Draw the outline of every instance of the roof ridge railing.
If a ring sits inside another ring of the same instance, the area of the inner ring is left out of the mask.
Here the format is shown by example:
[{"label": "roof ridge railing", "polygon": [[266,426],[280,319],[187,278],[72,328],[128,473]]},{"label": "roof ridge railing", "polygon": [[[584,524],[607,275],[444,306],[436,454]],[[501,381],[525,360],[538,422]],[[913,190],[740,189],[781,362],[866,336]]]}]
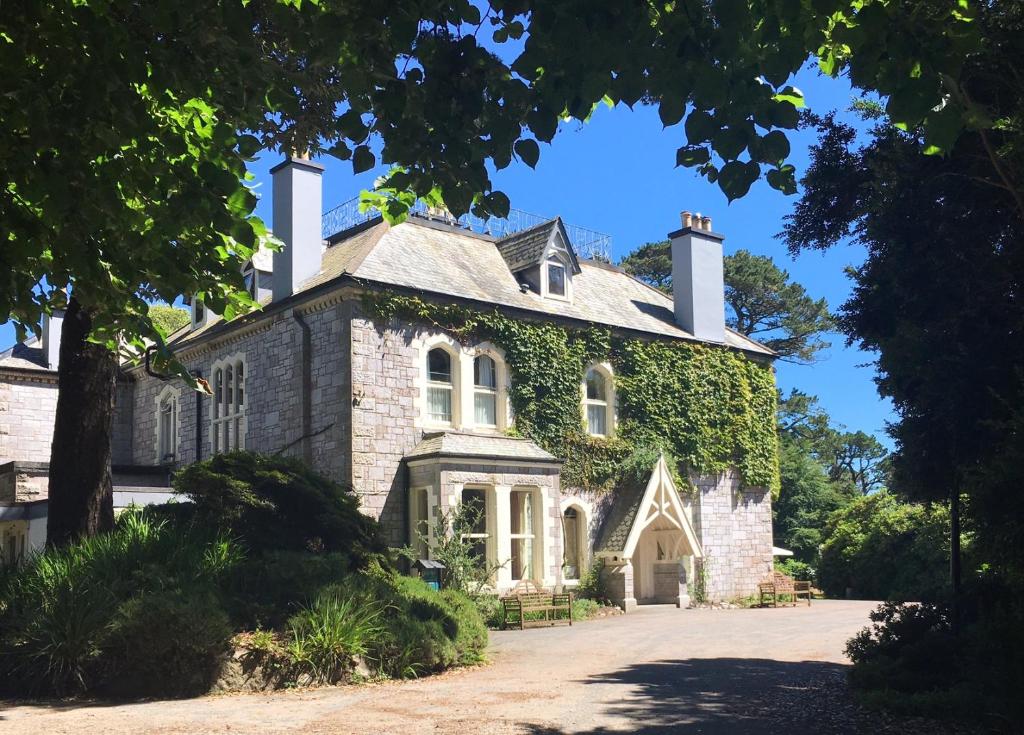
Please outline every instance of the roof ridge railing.
[{"label": "roof ridge railing", "polygon": [[[445,212],[428,207],[419,199],[411,209],[412,214],[461,227],[476,233],[501,238],[530,228],[554,219],[512,208],[506,218],[489,217],[485,219],[469,213],[456,218]],[[354,197],[325,212],[322,217],[322,237],[326,239],[377,218],[380,214],[374,207],[361,212],[359,197]],[[591,229],[563,223],[571,243],[578,255],[588,259],[611,262],[611,236]]]}]

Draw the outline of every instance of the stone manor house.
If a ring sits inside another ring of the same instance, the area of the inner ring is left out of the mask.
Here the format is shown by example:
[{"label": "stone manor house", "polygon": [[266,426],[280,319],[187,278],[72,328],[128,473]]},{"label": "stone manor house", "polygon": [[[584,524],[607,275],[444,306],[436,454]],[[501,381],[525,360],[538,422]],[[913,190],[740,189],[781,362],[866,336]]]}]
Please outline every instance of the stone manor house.
[{"label": "stone manor house", "polygon": [[[613,597],[626,609],[644,601],[684,604],[697,559],[712,554],[706,587],[715,599],[750,594],[772,567],[771,497],[767,489],[744,487],[735,472],[691,477],[695,493],[680,493],[662,459],[637,491],[600,495],[561,485],[561,460],[526,438],[512,438],[511,374],[498,345],[465,344],[423,324],[374,319],[363,306],[365,292],[385,292],[498,311],[513,318],[609,328],[616,335],[709,343],[768,364],[772,351],[724,326],[722,236],[711,231],[709,219],[683,213],[683,228],[671,233],[674,295],[664,295],[605,262],[581,257],[591,232],[551,221],[485,223],[455,220],[443,212],[418,211],[396,227],[349,204],[322,216],[322,166],[292,157],[273,168],[273,232],[286,246],[279,252],[261,252],[247,265],[246,279],[263,309],[227,323],[193,300],[190,324],[169,340],[182,363],[212,386],[212,397],[192,391],[180,382],[151,376],[140,366],[125,366],[118,384],[114,434],[115,507],[167,501],[172,469],[232,448],[293,454],[356,492],[366,513],[378,518],[393,545],[418,544],[426,557],[439,512],[472,500],[484,511],[471,536],[480,553],[500,564],[495,587],[506,590],[522,578],[571,587],[597,559],[603,559]],[[56,399],[60,318],[46,321],[42,336],[0,353],[0,546],[6,559],[16,559],[45,542],[47,472]],[[579,376],[585,431],[594,436],[616,435],[616,376],[611,365],[597,362]]]}]

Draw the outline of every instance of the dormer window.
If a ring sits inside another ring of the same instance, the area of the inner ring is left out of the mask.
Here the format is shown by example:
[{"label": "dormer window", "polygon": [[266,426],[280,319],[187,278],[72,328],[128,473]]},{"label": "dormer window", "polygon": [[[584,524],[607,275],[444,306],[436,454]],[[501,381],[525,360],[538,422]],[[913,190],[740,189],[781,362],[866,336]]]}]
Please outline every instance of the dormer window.
[{"label": "dormer window", "polygon": [[256,270],[250,266],[243,273],[243,279],[245,287],[251,298],[257,299],[257,277]]},{"label": "dormer window", "polygon": [[566,286],[566,270],[564,266],[556,262],[548,262],[547,267],[547,274],[548,294],[556,296],[564,297],[567,295]]},{"label": "dormer window", "polygon": [[205,320],[205,308],[202,302],[197,298],[193,298],[192,304],[193,316],[193,327],[197,328],[204,325]]}]

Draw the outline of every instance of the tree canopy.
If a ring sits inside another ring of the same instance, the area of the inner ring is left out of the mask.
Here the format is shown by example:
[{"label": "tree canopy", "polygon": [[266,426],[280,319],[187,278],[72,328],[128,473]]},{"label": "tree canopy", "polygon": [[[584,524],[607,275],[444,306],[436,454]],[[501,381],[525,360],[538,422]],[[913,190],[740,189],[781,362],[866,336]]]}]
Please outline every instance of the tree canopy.
[{"label": "tree canopy", "polygon": [[542,143],[552,141],[563,118],[587,119],[598,104],[655,104],[665,126],[681,126],[677,164],[694,167],[732,198],[743,195],[760,175],[782,192],[796,189],[786,131],[796,126],[803,97],[789,79],[812,58],[827,75],[843,74],[888,98],[887,111],[895,122],[925,125],[935,145],[946,146],[967,119],[958,97],[935,111],[976,41],[969,8],[960,0],[908,4],[831,0],[823,6],[769,1],[677,3],[499,0],[482,10],[469,1],[373,4],[334,0],[273,0],[154,3],[107,0],[25,1],[7,4],[0,22],[0,162],[7,182],[0,192],[0,264],[7,275],[0,290],[0,318],[34,330],[42,313],[64,306],[68,284],[90,314],[94,340],[140,346],[144,336],[163,344],[144,303],[194,292],[227,316],[252,306],[237,270],[267,231],[252,214],[256,197],[246,188],[248,159],[261,147],[350,158],[357,173],[380,161],[397,166],[379,193],[389,215],[400,216],[412,198],[438,190],[452,212],[506,213],[509,199],[491,187],[488,165],[503,169],[514,157],[535,166]]}]

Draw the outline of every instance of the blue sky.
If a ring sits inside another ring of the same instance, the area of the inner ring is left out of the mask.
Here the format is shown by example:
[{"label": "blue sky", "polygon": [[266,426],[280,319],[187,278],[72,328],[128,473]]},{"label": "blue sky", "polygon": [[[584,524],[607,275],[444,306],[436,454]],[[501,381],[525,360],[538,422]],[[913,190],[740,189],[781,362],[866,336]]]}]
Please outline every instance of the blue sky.
[{"label": "blue sky", "polygon": [[[758,181],[745,198],[729,204],[720,190],[688,169],[674,168],[675,150],[685,142],[681,125],[663,130],[655,108],[600,108],[588,124],[564,124],[551,145],[542,145],[540,161],[535,171],[518,162],[495,175],[496,186],[510,196],[512,206],[541,216],[560,215],[566,222],[611,234],[615,261],[640,244],[661,239],[679,226],[678,214],[683,208],[713,217],[715,230],[724,234],[727,253],[743,248],[772,257],[815,297],[825,297],[833,308],[845,301],[850,289],[843,267],[860,263],[864,251],[852,246],[838,247],[826,253],[806,253],[793,261],[775,236],[796,201]],[[813,366],[778,365],[778,382],[785,392],[794,386],[817,396],[838,424],[882,435],[886,421],[892,418],[891,406],[879,398],[875,390],[871,355],[845,346],[841,335],[834,335],[831,349]],[[327,209],[370,187],[382,168],[354,176],[349,163],[326,158],[324,205]],[[845,82],[821,78],[814,70],[800,74],[796,83],[804,92],[810,107],[818,111],[847,108],[854,94]],[[268,169],[280,158],[267,153],[253,167],[261,200],[257,212],[271,225]],[[813,134],[791,134],[792,161],[800,173],[806,166]],[[0,324],[0,347],[13,343],[13,327]]]}]

